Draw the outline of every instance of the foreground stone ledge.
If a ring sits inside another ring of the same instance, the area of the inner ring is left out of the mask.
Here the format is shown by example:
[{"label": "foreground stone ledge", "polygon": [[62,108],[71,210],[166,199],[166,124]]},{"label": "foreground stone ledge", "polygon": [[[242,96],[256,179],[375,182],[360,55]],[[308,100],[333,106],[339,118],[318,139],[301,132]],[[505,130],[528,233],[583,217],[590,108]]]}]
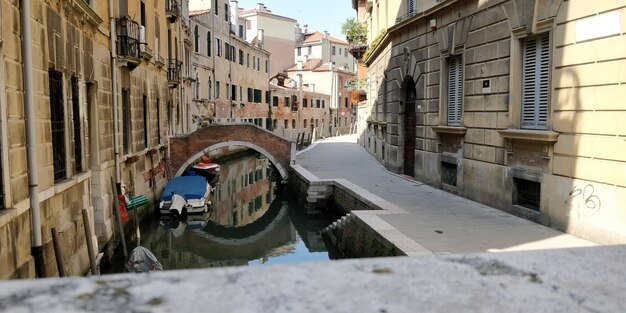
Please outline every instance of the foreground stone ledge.
[{"label": "foreground stone ledge", "polygon": [[407,257],[366,259],[258,267],[237,267],[216,269],[176,271],[138,275],[127,274],[95,278],[54,279],[0,282],[0,312],[420,312],[626,312],[626,301],[622,298],[626,292],[626,245],[582,248],[436,257]]}]

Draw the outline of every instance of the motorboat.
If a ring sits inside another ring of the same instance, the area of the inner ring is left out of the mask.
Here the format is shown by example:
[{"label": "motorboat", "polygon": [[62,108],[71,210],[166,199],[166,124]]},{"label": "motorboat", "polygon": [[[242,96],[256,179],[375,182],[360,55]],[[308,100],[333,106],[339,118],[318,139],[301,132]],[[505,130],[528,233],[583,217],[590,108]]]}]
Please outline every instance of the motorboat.
[{"label": "motorboat", "polygon": [[213,189],[206,179],[200,176],[181,176],[173,178],[169,181],[161,196],[159,206],[159,210],[161,214],[183,215],[188,214],[208,212],[210,204],[210,195]]},{"label": "motorboat", "polygon": [[138,246],[133,250],[125,267],[128,272],[141,273],[145,273],[155,271],[162,271],[163,269],[162,264],[159,262],[154,254],[146,248],[142,246]]},{"label": "motorboat", "polygon": [[209,182],[213,182],[220,175],[221,171],[221,167],[218,163],[213,163],[208,156],[202,156],[200,162],[193,165],[190,172],[203,177]]}]

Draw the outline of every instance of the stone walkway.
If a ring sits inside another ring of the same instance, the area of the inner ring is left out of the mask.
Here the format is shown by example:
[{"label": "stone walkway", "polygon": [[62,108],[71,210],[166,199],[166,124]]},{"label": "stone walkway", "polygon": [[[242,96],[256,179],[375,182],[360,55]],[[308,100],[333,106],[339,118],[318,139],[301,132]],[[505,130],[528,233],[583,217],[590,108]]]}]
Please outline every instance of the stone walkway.
[{"label": "stone walkway", "polygon": [[357,144],[355,135],[335,137],[320,141],[297,154],[296,163],[321,179],[345,179],[389,202],[389,208],[399,206],[405,212],[400,212],[396,209],[376,214],[384,228],[392,227],[434,254],[448,254],[565,248],[591,246],[596,244],[509,214],[504,212],[397,175],[389,172],[372,156],[363,148]]}]

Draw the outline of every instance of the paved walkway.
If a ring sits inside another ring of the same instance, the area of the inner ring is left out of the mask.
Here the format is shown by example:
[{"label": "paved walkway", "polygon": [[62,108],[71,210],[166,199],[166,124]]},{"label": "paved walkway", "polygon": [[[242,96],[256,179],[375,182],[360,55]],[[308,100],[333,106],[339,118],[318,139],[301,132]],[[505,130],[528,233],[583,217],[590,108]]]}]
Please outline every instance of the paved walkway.
[{"label": "paved walkway", "polygon": [[596,244],[509,214],[504,212],[397,175],[389,172],[372,156],[362,147],[357,144],[355,134],[322,140],[297,154],[296,163],[300,165],[320,179],[346,179],[383,199],[404,209],[406,212],[394,213],[386,212],[377,216],[403,234],[435,254],[455,254],[459,253],[509,251],[591,246]]}]

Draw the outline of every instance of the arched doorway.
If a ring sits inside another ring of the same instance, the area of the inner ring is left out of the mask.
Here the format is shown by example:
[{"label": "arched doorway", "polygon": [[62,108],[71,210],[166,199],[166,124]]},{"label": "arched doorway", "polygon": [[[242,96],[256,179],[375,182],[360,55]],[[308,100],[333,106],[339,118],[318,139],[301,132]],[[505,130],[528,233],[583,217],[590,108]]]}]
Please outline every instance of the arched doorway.
[{"label": "arched doorway", "polygon": [[415,159],[416,128],[416,116],[415,103],[416,95],[415,82],[411,76],[407,76],[403,82],[402,90],[404,95],[404,102],[405,106],[404,111],[404,160],[403,173],[412,177],[414,176],[415,171],[414,167]]}]

